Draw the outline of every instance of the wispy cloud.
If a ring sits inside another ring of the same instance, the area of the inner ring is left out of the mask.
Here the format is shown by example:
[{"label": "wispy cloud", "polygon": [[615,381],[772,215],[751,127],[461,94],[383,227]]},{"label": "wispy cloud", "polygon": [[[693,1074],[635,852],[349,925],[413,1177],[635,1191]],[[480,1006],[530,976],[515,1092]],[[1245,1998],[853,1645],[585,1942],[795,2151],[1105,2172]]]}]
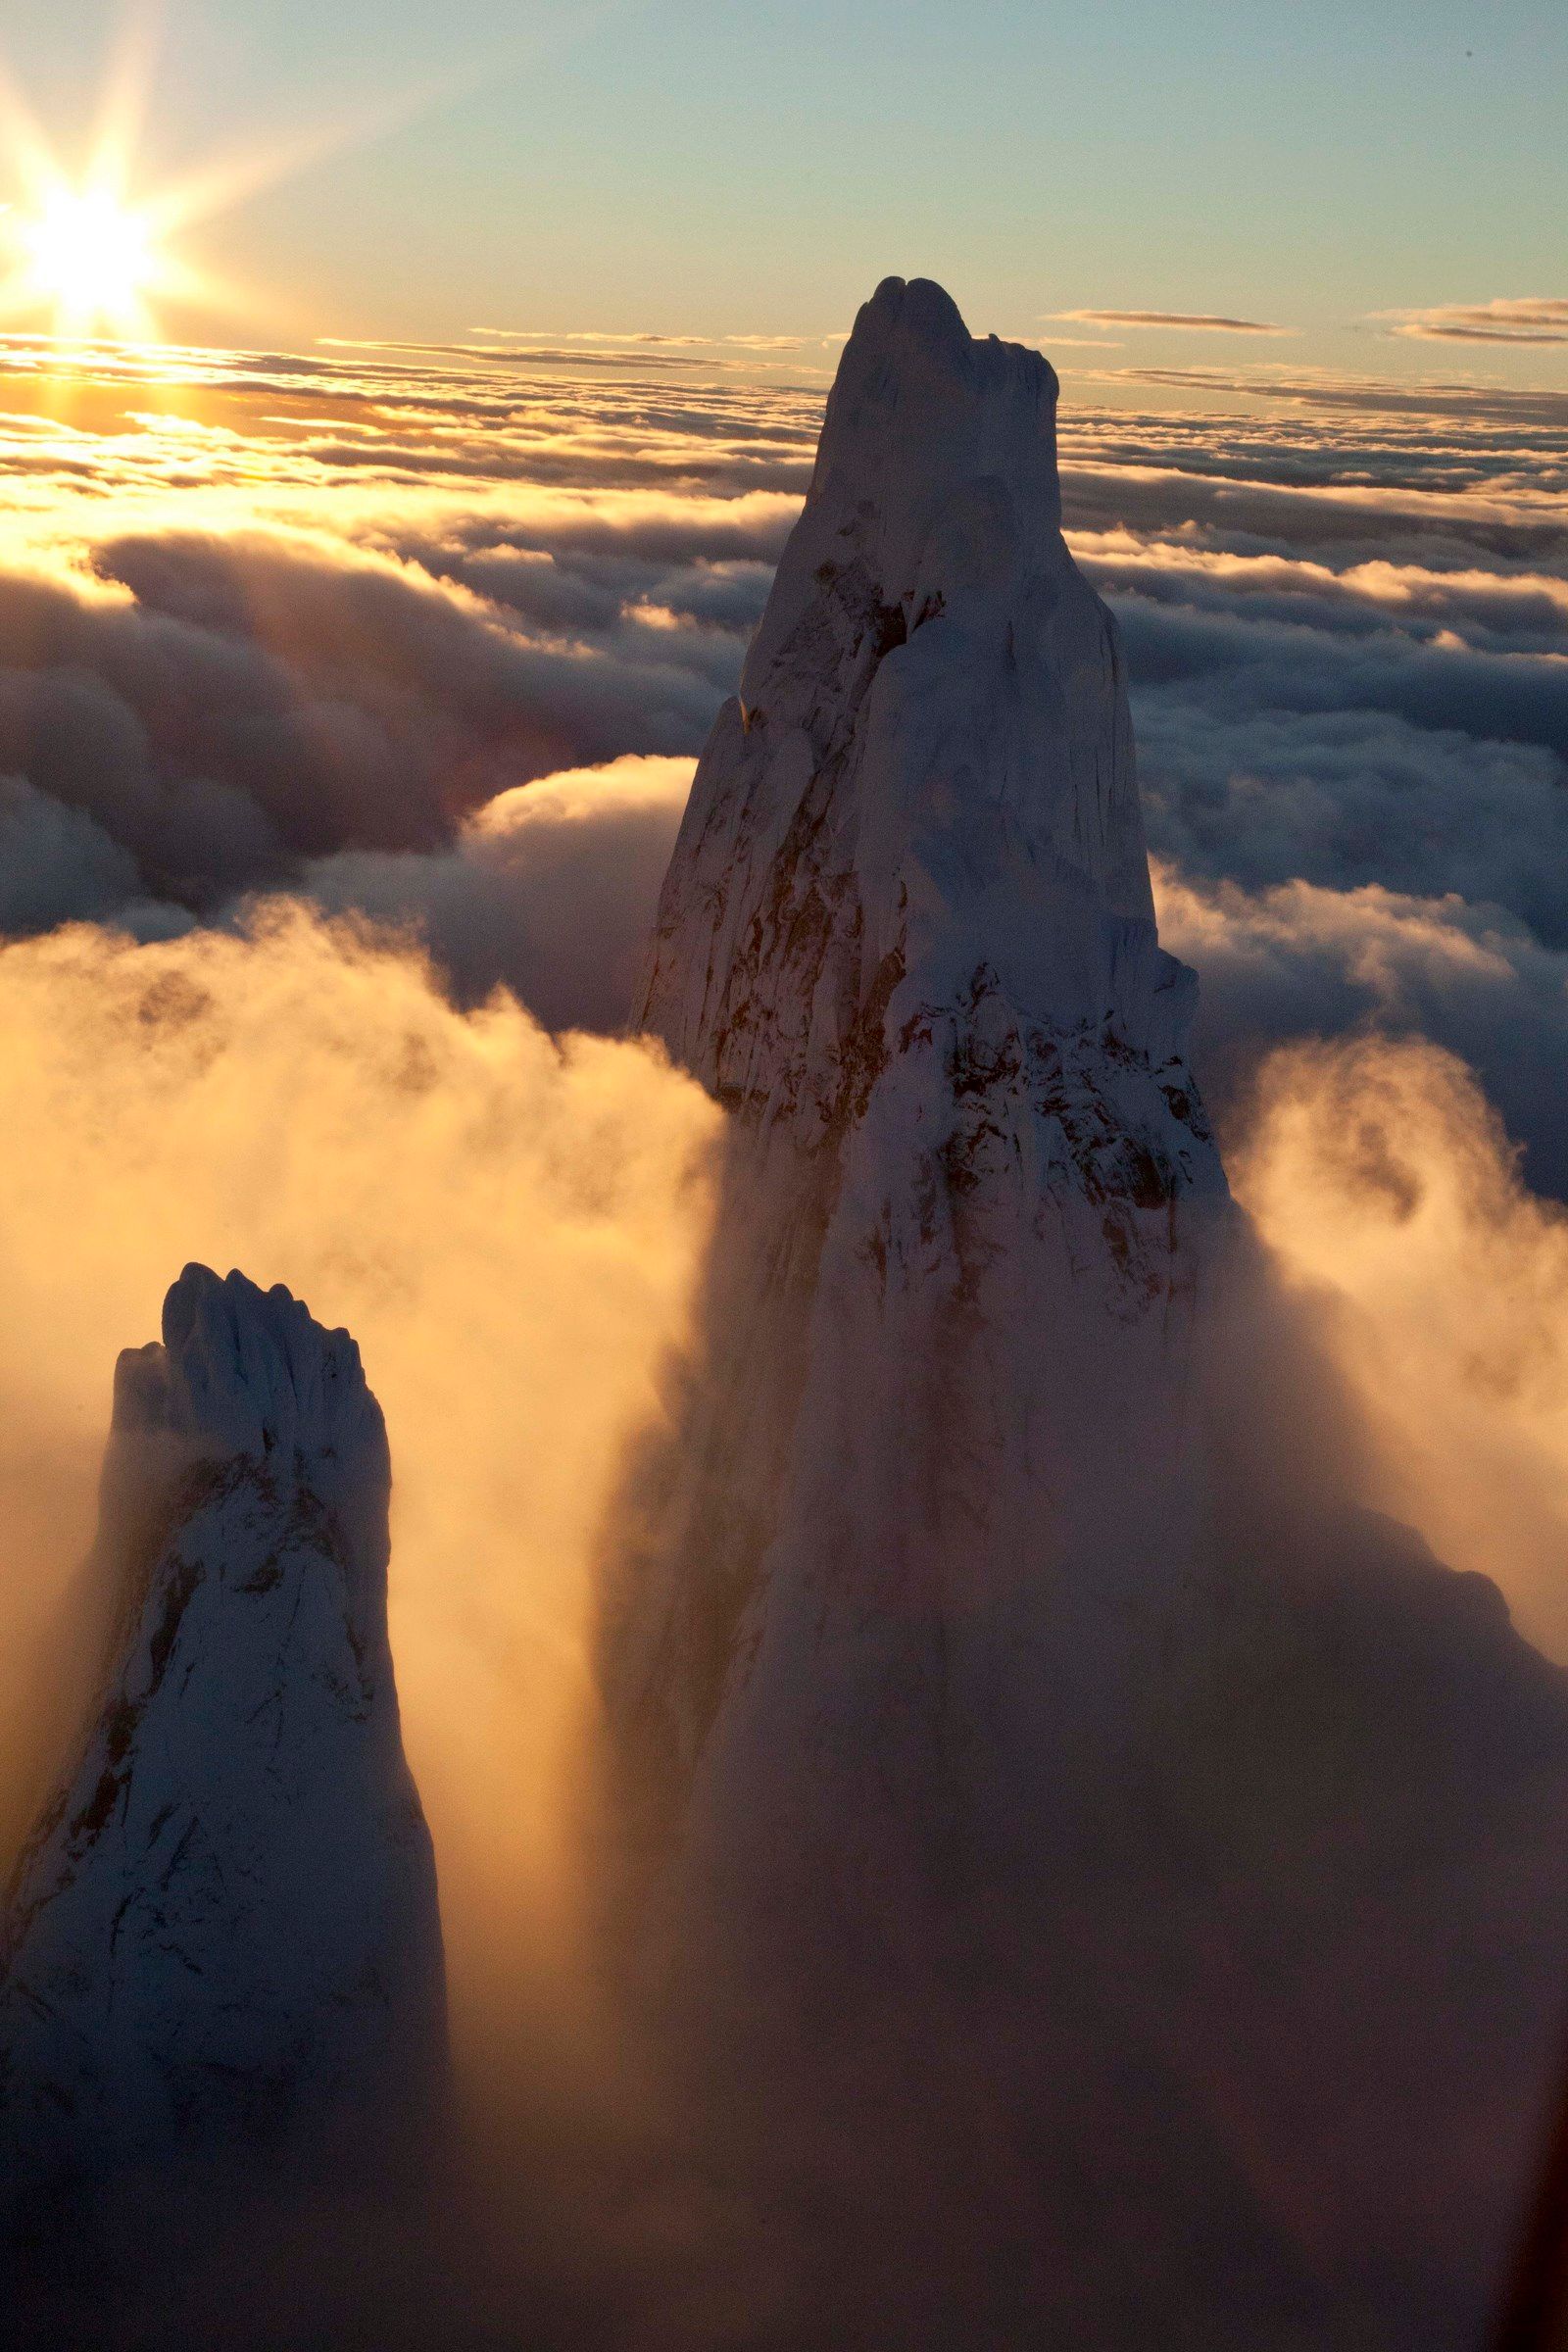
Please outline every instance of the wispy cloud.
[{"label": "wispy cloud", "polygon": [[1281,324],[1222,315],[1174,313],[1163,311],[1132,311],[1082,309],[1043,315],[1045,318],[1104,326],[1281,336],[1297,331]]},{"label": "wispy cloud", "polygon": [[651,330],[565,330],[559,332],[521,328],[510,329],[488,326],[476,326],[469,331],[475,337],[522,343],[540,342],[555,345],[600,345],[628,346],[649,344],[707,348],[725,338],[707,338],[693,334],[676,334]]},{"label": "wispy cloud", "polygon": [[470,330],[471,336],[489,341],[501,340],[521,344],[588,345],[626,348],[654,345],[713,351],[732,347],[753,351],[795,352],[823,341],[844,339],[781,334],[726,334],[710,336],[651,330],[568,330],[558,334],[547,331],[477,326]]},{"label": "wispy cloud", "polygon": [[1448,305],[1372,314],[1391,335],[1411,339],[1532,345],[1568,344],[1568,297],[1497,298],[1480,305]]},{"label": "wispy cloud", "polygon": [[1140,383],[1179,390],[1339,410],[1355,415],[1388,414],[1448,416],[1474,423],[1504,420],[1522,428],[1534,425],[1558,432],[1568,417],[1568,392],[1554,388],[1515,388],[1465,378],[1403,380],[1338,373],[1330,369],[1250,367],[1231,369],[1194,366],[1149,366],[1099,369],[1086,380],[1117,384]]}]

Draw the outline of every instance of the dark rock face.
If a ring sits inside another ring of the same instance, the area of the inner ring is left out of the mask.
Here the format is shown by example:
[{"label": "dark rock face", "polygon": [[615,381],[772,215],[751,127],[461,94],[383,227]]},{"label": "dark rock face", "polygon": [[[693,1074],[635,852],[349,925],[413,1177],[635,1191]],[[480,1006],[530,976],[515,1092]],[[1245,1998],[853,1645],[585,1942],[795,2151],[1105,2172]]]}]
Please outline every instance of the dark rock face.
[{"label": "dark rock face", "polygon": [[442,1947],[432,1849],[402,1744],[386,1619],[388,1454],[383,1422],[348,1335],[323,1331],[289,1294],[189,1267],[168,1297],[163,1344],[122,1355],[105,1481],[99,1569],[113,1580],[117,1615],[104,1686],[79,1760],[47,1808],[21,1859],[9,1901],[0,1992],[0,2145],[10,2187],[34,2197],[161,2167],[324,2160],[374,2165],[433,2125],[443,2095],[446,2037]]}]

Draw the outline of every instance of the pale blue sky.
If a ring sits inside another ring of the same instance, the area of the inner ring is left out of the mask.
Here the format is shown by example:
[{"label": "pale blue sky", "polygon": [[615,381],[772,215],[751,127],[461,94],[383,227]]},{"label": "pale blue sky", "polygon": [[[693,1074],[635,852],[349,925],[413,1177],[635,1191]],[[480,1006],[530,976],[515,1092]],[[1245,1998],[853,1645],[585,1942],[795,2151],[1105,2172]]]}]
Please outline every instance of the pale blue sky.
[{"label": "pale blue sky", "polygon": [[[1568,370],[1566,348],[1391,342],[1352,324],[1368,311],[1568,292],[1568,7],[1560,0],[171,0],[146,137],[152,180],[185,158],[317,121],[388,92],[448,84],[422,112],[264,192],[193,234],[195,251],[254,292],[252,334],[288,322],[340,333],[449,334],[482,322],[521,328],[821,333],[848,325],[856,304],[886,270],[942,276],[977,326],[1028,333],[1048,311],[1088,307],[1238,313],[1305,329],[1294,340],[1123,333],[1121,358],[1178,363],[1270,360],[1558,382]],[[84,125],[118,8],[104,0],[7,0],[0,55],[62,144]]]}]

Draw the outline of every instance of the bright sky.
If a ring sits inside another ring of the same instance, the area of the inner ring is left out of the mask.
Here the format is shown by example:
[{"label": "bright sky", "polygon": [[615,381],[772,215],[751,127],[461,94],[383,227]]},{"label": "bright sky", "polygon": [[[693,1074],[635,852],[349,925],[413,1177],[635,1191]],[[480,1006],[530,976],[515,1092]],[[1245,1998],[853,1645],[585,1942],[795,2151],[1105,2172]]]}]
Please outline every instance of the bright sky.
[{"label": "bright sky", "polygon": [[[1568,216],[1568,7],[1556,0],[168,0],[144,115],[141,179],[152,188],[196,162],[403,110],[403,119],[318,159],[187,231],[196,258],[246,291],[228,337],[345,333],[449,336],[475,327],[823,334],[847,326],[858,302],[887,270],[941,276],[978,329],[1115,341],[1115,363],[1304,365],[1559,383],[1568,345],[1399,341],[1359,324],[1368,312],[1568,294],[1561,224]],[[0,57],[64,161],[81,157],[124,8],[103,0],[6,0]],[[1301,329],[1291,339],[1044,322],[1078,308],[1223,313]],[[0,143],[0,201],[17,192]]]}]

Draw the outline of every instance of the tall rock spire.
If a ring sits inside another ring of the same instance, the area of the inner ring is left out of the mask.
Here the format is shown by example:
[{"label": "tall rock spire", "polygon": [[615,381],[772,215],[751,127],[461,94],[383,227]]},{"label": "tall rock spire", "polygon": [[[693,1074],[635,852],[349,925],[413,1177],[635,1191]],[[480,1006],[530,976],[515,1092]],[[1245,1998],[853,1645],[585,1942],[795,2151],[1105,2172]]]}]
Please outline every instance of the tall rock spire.
[{"label": "tall rock spire", "polygon": [[[873,1061],[896,1053],[900,1029],[892,999],[964,986],[982,962],[1023,1009],[1064,1031],[1115,1018],[1160,1068],[1179,1052],[1192,977],[1157,951],[1122,663],[1113,619],[1077,571],[1061,536],[1054,427],[1057,379],[1040,353],[969,336],[953,303],[935,284],[888,279],[859,314],[828,404],[813,480],[745,664],[740,697],[723,708],[704,755],[659,913],[643,1021],[723,1098],[754,1110],[787,1108],[804,1140],[849,1109]],[[1187,1119],[1169,1147],[1188,1155],[1188,1183],[1214,1179],[1203,1137]]]},{"label": "tall rock spire", "polygon": [[1062,543],[1054,450],[1055,378],[1037,353],[971,337],[939,288],[889,279],[859,315],[830,400],[812,484],[744,670],[703,755],[658,915],[643,1019],[733,1112],[704,1321],[669,1418],[629,1483],[606,1602],[602,1654],[632,1945],[762,2178],[806,2181],[817,2250],[794,2340],[882,2344],[1197,2342],[1223,2352],[1478,2343],[1556,2037],[1568,1958],[1568,1681],[1519,1640],[1494,1588],[1445,1571],[1408,1534],[1351,1505],[1333,1395],[1258,1271],[1185,1058],[1195,981],[1156,943],[1117,633]]},{"label": "tall rock spire", "polygon": [[616,1583],[607,1645],[613,1719],[630,1744],[637,1792],[677,1819],[695,1790],[699,1817],[760,1852],[767,1821],[818,1803],[841,1816],[860,1779],[905,1786],[877,1838],[912,1872],[933,1822],[1035,1820],[1031,1775],[1056,1772],[1033,1727],[1064,1720],[1064,1680],[1096,1662],[1100,1722],[1115,1717],[1107,1694],[1181,1585],[1198,1489],[1182,1461],[1193,1304],[1229,1200],[1185,1051],[1195,978],[1157,946],[1118,635],[1062,541],[1054,439],[1056,377],[1038,352],[971,335],[940,287],[889,278],[859,313],[829,400],[813,480],[744,668],[704,752],[659,910],[642,1019],[736,1114],[703,1366],[677,1435],[640,1500],[645,1541]]},{"label": "tall rock spire", "polygon": [[314,2146],[348,2144],[371,2167],[400,2132],[429,2125],[446,2066],[443,1960],[431,1844],[403,1750],[386,1618],[388,1450],[383,1421],[348,1334],[323,1330],[288,1293],[190,1265],[167,1296],[162,1342],[120,1356],[96,1570],[111,1581],[116,1618],[103,1686],[81,1752],[24,1851],[10,1897],[0,1987],[0,2169],[14,2188],[50,2190],[135,2169],[245,2159],[279,2144],[297,2165]]}]

